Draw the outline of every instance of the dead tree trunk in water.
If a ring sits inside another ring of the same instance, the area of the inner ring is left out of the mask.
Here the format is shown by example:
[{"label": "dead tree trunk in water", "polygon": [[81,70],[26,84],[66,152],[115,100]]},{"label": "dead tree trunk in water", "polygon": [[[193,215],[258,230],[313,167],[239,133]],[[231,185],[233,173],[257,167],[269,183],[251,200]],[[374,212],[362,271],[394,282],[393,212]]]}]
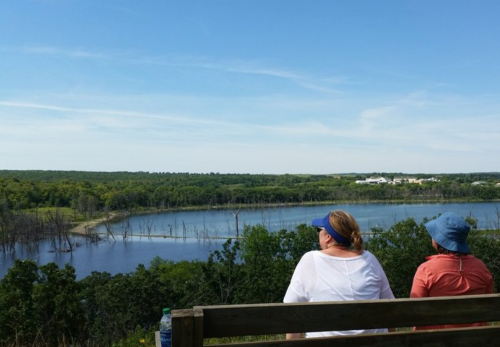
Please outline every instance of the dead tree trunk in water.
[{"label": "dead tree trunk in water", "polygon": [[108,240],[110,235],[116,243],[116,240],[113,233],[111,229],[111,223],[112,217],[109,206],[105,206],[104,210],[104,214],[103,223],[105,227]]},{"label": "dead tree trunk in water", "polygon": [[239,234],[238,219],[238,214],[240,210],[239,208],[237,211],[233,211],[233,213],[235,220],[235,226],[236,236],[237,240],[239,238]]},{"label": "dead tree trunk in water", "polygon": [[[69,231],[71,222],[58,208],[54,211],[47,211],[46,215],[49,225],[49,229],[53,231],[54,243],[56,251],[66,251],[73,252],[73,246],[69,237]],[[59,247],[58,249],[55,240],[57,239],[59,243]],[[63,248],[63,243],[67,245],[68,248]]]}]

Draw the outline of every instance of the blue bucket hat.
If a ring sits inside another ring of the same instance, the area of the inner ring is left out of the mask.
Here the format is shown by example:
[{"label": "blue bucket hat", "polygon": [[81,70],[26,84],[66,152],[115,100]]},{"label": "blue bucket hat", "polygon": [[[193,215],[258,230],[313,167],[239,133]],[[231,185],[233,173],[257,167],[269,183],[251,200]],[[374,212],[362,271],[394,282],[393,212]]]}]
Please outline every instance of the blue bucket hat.
[{"label": "blue bucket hat", "polygon": [[467,237],[471,227],[466,223],[464,219],[452,212],[446,212],[437,218],[426,223],[425,226],[431,237],[441,246],[449,251],[461,253],[469,253],[470,251],[469,247],[466,242]]},{"label": "blue bucket hat", "polygon": [[351,244],[350,240],[338,233],[333,227],[330,223],[329,220],[330,213],[328,213],[325,217],[321,218],[314,219],[312,222],[312,226],[319,228],[324,228],[331,237],[338,243],[343,245],[350,246]]}]

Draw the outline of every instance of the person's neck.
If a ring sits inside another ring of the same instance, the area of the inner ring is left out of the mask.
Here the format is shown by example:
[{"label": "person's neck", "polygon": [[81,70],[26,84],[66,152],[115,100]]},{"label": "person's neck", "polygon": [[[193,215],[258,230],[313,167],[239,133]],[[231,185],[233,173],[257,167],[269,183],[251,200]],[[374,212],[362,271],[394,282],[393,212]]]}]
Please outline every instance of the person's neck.
[{"label": "person's neck", "polygon": [[342,258],[354,257],[359,255],[363,252],[362,251],[360,252],[356,250],[352,250],[348,247],[344,245],[336,244],[331,243],[333,244],[328,244],[326,249],[321,250],[323,253],[331,256],[344,257]]},{"label": "person's neck", "polygon": [[347,246],[339,244],[331,243],[329,244],[327,244],[327,249],[333,248],[347,250],[348,248]]}]

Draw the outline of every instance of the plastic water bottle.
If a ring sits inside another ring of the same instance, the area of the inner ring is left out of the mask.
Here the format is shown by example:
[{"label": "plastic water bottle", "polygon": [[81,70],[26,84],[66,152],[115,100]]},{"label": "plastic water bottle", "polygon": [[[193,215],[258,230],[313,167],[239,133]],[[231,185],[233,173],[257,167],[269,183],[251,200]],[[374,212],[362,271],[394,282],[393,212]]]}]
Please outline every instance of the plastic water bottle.
[{"label": "plastic water bottle", "polygon": [[171,347],[172,343],[172,328],[171,313],[170,308],[164,308],[163,311],[163,315],[160,322],[160,335],[161,347]]}]

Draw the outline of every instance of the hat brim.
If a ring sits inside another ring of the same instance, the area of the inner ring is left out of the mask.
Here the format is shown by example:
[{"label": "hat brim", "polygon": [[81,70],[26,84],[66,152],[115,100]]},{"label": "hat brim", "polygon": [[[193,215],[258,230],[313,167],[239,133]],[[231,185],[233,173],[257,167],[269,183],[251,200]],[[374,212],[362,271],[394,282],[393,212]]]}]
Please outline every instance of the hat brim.
[{"label": "hat brim", "polygon": [[470,253],[470,247],[465,243],[458,242],[450,239],[445,236],[440,230],[437,219],[434,219],[425,224],[426,229],[431,237],[442,247],[449,251],[461,253]]},{"label": "hat brim", "polygon": [[313,225],[311,226],[317,227],[324,228],[324,217],[322,218],[317,218],[313,220],[311,224]]}]

